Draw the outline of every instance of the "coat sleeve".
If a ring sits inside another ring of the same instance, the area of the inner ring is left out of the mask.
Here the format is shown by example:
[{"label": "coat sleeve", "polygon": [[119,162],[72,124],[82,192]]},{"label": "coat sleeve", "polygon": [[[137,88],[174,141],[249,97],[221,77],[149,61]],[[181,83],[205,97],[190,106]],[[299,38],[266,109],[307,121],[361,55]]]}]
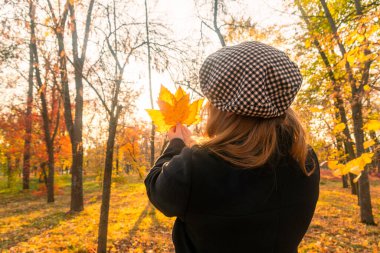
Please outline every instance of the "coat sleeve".
[{"label": "coat sleeve", "polygon": [[148,174],[144,182],[147,190],[148,197],[152,204],[165,215],[170,217],[175,216],[184,219],[185,214],[190,191],[191,169],[191,165],[192,153],[191,149],[185,147],[184,142],[180,139],[172,139],[160,158],[158,158],[153,167]]}]

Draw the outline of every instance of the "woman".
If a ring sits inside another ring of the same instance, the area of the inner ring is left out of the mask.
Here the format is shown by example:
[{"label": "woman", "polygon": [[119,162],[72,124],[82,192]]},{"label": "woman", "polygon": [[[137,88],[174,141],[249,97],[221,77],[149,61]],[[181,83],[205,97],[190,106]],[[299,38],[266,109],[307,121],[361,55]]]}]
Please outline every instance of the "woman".
[{"label": "woman", "polygon": [[302,83],[302,78],[297,66],[282,52],[270,46],[257,42],[246,42],[238,45],[221,49],[208,57],[200,69],[200,84],[202,91],[209,101],[206,130],[209,140],[199,145],[191,146],[191,133],[185,126],[179,125],[169,131],[168,135],[170,142],[163,154],[156,162],[145,180],[148,196],[153,205],[166,215],[177,217],[173,230],[173,241],[177,252],[203,252],[207,253],[238,252],[273,252],[294,253],[307,230],[314,212],[319,193],[319,166],[317,158],[312,149],[307,147],[305,133],[293,111],[289,108]]}]

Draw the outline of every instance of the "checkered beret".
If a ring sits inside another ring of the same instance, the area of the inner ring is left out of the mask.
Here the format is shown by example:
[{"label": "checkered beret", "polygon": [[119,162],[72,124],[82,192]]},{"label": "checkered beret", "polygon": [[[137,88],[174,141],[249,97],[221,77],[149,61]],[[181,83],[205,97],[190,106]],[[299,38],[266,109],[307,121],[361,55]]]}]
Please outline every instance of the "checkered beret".
[{"label": "checkered beret", "polygon": [[290,60],[285,53],[272,47],[259,42],[245,42],[234,46],[226,47],[219,50],[207,57],[201,68],[199,77],[201,90],[208,99],[212,105],[223,111],[233,112],[240,115],[265,118],[270,118],[283,115],[290,106],[300,88],[302,81],[302,77],[296,64]]}]

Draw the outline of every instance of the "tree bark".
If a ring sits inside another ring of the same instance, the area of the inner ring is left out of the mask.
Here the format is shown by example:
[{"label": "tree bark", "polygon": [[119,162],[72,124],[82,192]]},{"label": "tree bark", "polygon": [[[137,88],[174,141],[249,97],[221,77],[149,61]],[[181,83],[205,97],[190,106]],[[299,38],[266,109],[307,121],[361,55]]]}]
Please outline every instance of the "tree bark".
[{"label": "tree bark", "polygon": [[46,189],[48,186],[48,175],[46,171],[46,163],[44,162],[40,164],[41,172],[40,178],[42,174],[44,185],[45,183]]},{"label": "tree bark", "polygon": [[348,186],[347,175],[342,175],[342,187],[344,188],[348,188]]},{"label": "tree bark", "polygon": [[[348,173],[348,177],[350,182],[351,188],[351,194],[353,195],[357,195],[358,199],[358,205],[360,204],[358,191],[358,184],[357,182],[356,184],[354,179],[357,177],[352,173]],[[345,145],[346,153],[348,153],[347,148]]]},{"label": "tree bark", "polygon": [[34,71],[33,64],[33,52],[31,46],[33,38],[31,33],[29,48],[29,69],[28,82],[27,103],[27,107],[25,115],[25,135],[24,140],[23,163],[23,189],[29,189],[30,171],[31,144],[32,136],[32,118],[33,96],[33,69]]},{"label": "tree bark", "polygon": [[380,144],[379,140],[376,135],[375,131],[370,131],[370,135],[371,139],[375,141],[374,148],[374,156],[372,159],[372,164],[371,162],[374,172],[378,174],[379,177],[380,175]]},{"label": "tree bark", "polygon": [[97,253],[107,253],[107,244],[108,222],[109,211],[111,188],[112,170],[113,156],[115,139],[118,119],[121,111],[120,105],[117,109],[116,115],[112,115],[110,119],[109,126],[109,130],[106,151],[106,158],[104,171],[103,184],[102,201],[100,218],[98,236],[98,246]]},{"label": "tree bark", "polygon": [[[336,137],[337,145],[337,150],[339,151],[343,150],[346,151],[343,148],[342,142],[342,138],[339,136]],[[345,175],[343,175],[341,176],[342,182],[342,187],[344,188],[348,188],[348,182],[347,177],[349,176]],[[338,118],[336,114],[337,119],[339,119],[339,116]],[[344,159],[339,159],[342,160]],[[342,162],[341,160],[340,162]]]},{"label": "tree bark", "polygon": [[[372,210],[371,198],[370,191],[370,186],[368,174],[368,169],[367,167],[361,172],[361,176],[359,179],[359,197],[361,221],[366,224],[371,225],[375,225]],[[364,136],[362,128],[363,127],[362,104],[359,97],[354,99],[352,107],[352,115],[354,123],[354,134],[356,141],[356,148],[358,157],[364,153]]]},{"label": "tree bark", "polygon": [[12,182],[11,184],[12,180],[12,165],[11,156],[8,154],[6,154],[7,166],[7,178],[8,176],[7,184],[7,188],[11,188]]},{"label": "tree bark", "polygon": [[151,126],[150,141],[150,167],[153,167],[155,160],[155,126],[152,120]]},{"label": "tree bark", "polygon": [[115,171],[118,176],[119,172],[119,147],[117,144],[116,149],[116,161],[115,170],[117,171]]},{"label": "tree bark", "polygon": [[[145,20],[146,40],[147,44],[148,62],[148,78],[150,99],[151,109],[154,109],[153,93],[152,89],[151,74],[151,54],[149,30],[149,24],[148,7],[147,0],[144,1],[145,5]],[[155,159],[155,126],[152,120],[151,124],[150,143],[150,166],[152,167],[154,163]]]},{"label": "tree bark", "polygon": [[214,29],[217,35],[222,46],[223,47],[227,46],[226,45],[223,35],[222,35],[219,27],[217,23],[218,13],[218,8],[219,0],[214,0],[213,17],[213,23]]}]

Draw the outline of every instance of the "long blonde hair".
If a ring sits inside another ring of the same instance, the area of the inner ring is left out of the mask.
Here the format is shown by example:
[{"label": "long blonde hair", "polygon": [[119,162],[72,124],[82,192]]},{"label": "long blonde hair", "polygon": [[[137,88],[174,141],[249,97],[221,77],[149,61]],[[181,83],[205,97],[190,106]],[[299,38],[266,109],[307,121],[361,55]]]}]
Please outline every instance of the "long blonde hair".
[{"label": "long blonde hair", "polygon": [[233,165],[243,168],[257,168],[267,163],[274,154],[281,151],[281,145],[288,144],[290,148],[290,154],[298,163],[303,172],[308,175],[312,174],[314,169],[310,172],[306,171],[305,164],[308,151],[306,140],[306,134],[301,124],[293,110],[289,108],[283,116],[269,119],[247,117],[227,112],[221,111],[208,102],[208,117],[206,125],[206,133],[209,139],[200,145],[210,150],[210,151]]}]

